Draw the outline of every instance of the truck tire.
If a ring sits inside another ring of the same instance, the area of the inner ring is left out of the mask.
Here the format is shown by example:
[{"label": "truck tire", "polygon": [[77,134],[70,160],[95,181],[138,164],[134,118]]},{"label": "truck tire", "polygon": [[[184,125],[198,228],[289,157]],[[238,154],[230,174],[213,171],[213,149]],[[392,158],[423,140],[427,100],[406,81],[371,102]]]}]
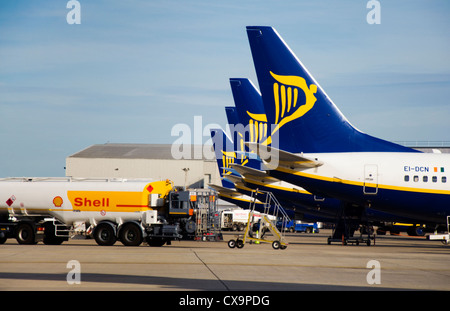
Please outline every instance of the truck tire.
[{"label": "truck tire", "polygon": [[46,236],[47,237],[44,237],[43,241],[45,245],[61,245],[64,241],[64,239],[60,237],[56,237],[54,236],[50,237]]},{"label": "truck tire", "polygon": [[52,222],[47,222],[44,227],[44,236],[43,241],[45,245],[61,245],[64,241],[65,239],[61,237],[57,237],[55,234],[55,231],[56,229]]},{"label": "truck tire", "polygon": [[35,233],[34,229],[32,225],[27,223],[23,223],[19,224],[16,230],[16,239],[19,244],[28,244],[28,245],[32,244],[36,244],[35,237]]},{"label": "truck tire", "polygon": [[127,223],[122,226],[122,227],[120,231],[120,239],[124,246],[138,246],[142,243],[143,239],[143,236],[141,228],[136,224],[134,223]]},{"label": "truck tire", "polygon": [[2,233],[0,233],[0,244],[4,244],[7,240],[7,238],[6,234]]},{"label": "truck tire", "polygon": [[115,230],[112,225],[113,224],[106,223],[102,223],[98,225],[97,225],[95,229],[93,234],[94,238],[98,245],[103,246],[110,246],[114,245],[117,239],[115,234]]},{"label": "truck tire", "polygon": [[147,242],[150,247],[162,247],[165,243],[166,245],[166,240],[162,238],[149,238],[148,237]]}]

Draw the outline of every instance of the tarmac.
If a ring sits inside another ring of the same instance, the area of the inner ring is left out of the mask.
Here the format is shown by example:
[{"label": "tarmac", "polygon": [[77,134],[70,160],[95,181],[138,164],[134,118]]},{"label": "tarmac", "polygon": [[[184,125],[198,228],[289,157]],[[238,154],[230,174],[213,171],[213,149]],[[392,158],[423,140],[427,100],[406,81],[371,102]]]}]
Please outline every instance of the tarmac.
[{"label": "tarmac", "polygon": [[224,233],[223,241],[214,242],[204,241],[173,241],[171,246],[151,247],[143,244],[138,247],[125,247],[119,241],[113,246],[98,246],[94,240],[73,239],[58,246],[40,244],[34,245],[20,245],[12,238],[0,247],[0,291],[227,291],[350,291],[395,290],[429,290],[450,291],[450,246],[437,241],[429,241],[422,237],[394,236],[376,236],[375,245],[344,245],[340,243],[326,244],[331,231],[322,229],[320,233],[290,233],[285,235],[289,244],[286,250],[275,250],[269,243],[255,244],[246,243],[242,249],[228,247],[227,242],[234,237],[234,233]]}]

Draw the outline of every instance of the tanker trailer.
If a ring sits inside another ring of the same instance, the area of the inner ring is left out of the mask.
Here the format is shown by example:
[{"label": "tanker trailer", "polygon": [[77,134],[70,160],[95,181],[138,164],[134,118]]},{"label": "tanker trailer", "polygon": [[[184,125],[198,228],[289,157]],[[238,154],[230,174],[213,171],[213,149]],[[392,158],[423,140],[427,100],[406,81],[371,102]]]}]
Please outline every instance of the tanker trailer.
[{"label": "tanker trailer", "polygon": [[151,245],[160,246],[172,240],[180,237],[178,223],[168,219],[167,196],[173,189],[173,183],[168,180],[161,181],[113,179],[53,178],[2,178],[0,182],[0,243],[4,243],[7,238],[16,238],[19,244],[34,244],[41,240],[46,244],[60,244],[76,234],[92,236],[99,245],[113,245],[118,239],[126,246],[139,246],[145,239]]}]

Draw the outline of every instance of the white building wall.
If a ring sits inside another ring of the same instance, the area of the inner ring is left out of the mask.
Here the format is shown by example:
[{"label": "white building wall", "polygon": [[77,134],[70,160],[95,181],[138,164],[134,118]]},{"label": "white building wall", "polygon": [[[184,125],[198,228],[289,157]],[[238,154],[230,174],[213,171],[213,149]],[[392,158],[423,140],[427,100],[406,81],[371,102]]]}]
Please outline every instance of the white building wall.
[{"label": "white building wall", "polygon": [[[90,158],[68,157],[66,160],[66,176],[78,177],[109,178],[149,178],[157,180],[169,179],[173,181],[176,186],[201,187],[207,187],[207,183],[221,184],[220,176],[217,166],[216,161],[192,160],[139,159],[121,159],[99,158]],[[183,169],[189,169],[186,174]]]}]

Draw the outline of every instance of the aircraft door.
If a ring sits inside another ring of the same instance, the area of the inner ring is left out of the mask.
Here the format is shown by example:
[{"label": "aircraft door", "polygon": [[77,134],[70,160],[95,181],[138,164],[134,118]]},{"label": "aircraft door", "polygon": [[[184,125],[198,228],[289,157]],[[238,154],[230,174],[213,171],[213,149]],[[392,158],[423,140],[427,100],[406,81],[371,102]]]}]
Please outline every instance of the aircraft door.
[{"label": "aircraft door", "polygon": [[378,166],[374,164],[366,164],[364,167],[364,182],[363,191],[365,195],[376,195],[378,191]]}]

